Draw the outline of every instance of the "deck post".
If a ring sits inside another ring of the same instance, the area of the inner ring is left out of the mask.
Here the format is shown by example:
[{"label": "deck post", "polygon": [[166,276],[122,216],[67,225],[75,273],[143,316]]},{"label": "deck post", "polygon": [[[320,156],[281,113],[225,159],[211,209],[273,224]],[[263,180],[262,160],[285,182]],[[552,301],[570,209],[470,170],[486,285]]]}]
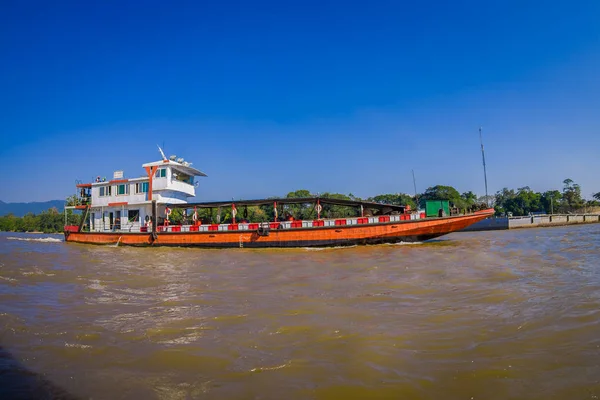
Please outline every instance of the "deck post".
[{"label": "deck post", "polygon": [[157,226],[157,217],[156,219],[157,211],[157,205],[156,200],[152,200],[152,214],[151,218],[152,224],[152,238],[156,238]]}]

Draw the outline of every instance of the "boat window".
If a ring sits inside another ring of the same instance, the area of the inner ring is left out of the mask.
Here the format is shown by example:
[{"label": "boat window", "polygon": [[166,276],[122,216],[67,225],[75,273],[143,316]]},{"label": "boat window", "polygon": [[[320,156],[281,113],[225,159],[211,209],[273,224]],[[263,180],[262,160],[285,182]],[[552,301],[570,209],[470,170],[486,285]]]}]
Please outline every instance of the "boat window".
[{"label": "boat window", "polygon": [[155,175],[157,178],[162,177],[166,177],[166,170],[165,168],[161,168],[157,170]]},{"label": "boat window", "polygon": [[131,222],[137,222],[139,219],[139,210],[128,210],[128,221]]},{"label": "boat window", "polygon": [[105,186],[99,188],[99,196],[103,197],[104,196],[110,196],[111,194],[111,186]]},{"label": "boat window", "polygon": [[181,172],[177,172],[177,173],[174,172],[173,174],[175,179],[178,181],[184,182],[189,184],[193,184],[193,177],[188,175]]},{"label": "boat window", "polygon": [[120,184],[118,185],[117,186],[117,195],[125,195],[129,194],[129,185],[124,184]]},{"label": "boat window", "polygon": [[148,191],[148,186],[149,186],[148,182],[142,182],[140,183],[136,183],[135,186],[135,192],[136,194],[143,193],[147,193]]}]

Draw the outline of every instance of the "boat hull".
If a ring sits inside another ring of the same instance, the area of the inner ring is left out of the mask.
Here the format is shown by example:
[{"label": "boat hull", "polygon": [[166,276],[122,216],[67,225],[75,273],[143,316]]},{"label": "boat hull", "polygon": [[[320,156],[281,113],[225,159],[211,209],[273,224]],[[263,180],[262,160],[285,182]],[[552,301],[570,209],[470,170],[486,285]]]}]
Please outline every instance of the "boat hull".
[{"label": "boat hull", "polygon": [[151,233],[133,232],[65,232],[65,241],[77,243],[113,245],[146,246],[165,246],[217,248],[270,248],[311,247],[344,246],[404,242],[419,242],[429,240],[453,232],[461,230],[493,214],[493,208],[472,214],[448,217],[367,224],[270,230],[268,235],[262,235],[255,231],[246,230],[195,232],[160,232],[154,238]]}]

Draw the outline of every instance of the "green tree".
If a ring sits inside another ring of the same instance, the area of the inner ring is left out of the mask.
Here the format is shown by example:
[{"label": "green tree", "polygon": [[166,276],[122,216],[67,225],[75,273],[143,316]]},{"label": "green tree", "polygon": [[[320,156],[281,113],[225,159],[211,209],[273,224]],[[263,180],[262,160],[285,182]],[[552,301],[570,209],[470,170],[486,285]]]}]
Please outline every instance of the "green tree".
[{"label": "green tree", "polygon": [[37,217],[32,213],[28,213],[21,219],[21,223],[20,226],[18,230],[22,232],[28,232],[41,231],[40,226],[41,218]]},{"label": "green tree", "polygon": [[368,198],[367,201],[375,202],[384,204],[397,205],[409,205],[412,209],[416,209],[416,203],[414,199],[410,195],[402,193],[396,194],[382,194],[372,197]]},{"label": "green tree", "polygon": [[533,191],[527,186],[520,188],[518,188],[516,193],[512,190],[505,188],[500,192],[497,193],[496,211],[502,213],[511,213],[516,216],[521,216],[528,215],[533,212],[543,211],[543,208],[541,200],[542,196],[541,194]]},{"label": "green tree", "polygon": [[586,207],[596,207],[600,206],[600,201],[596,200],[588,200],[585,204]]},{"label": "green tree", "polygon": [[[316,205],[307,203],[308,204],[287,204],[282,207],[283,215],[279,215],[279,217],[285,217],[286,215],[290,215],[297,219],[308,219],[315,215],[314,206]],[[287,193],[286,198],[302,198],[315,197],[308,190],[302,189]]]},{"label": "green tree", "polygon": [[466,208],[471,208],[477,204],[478,200],[477,196],[471,191],[461,193],[461,197],[463,201]]},{"label": "green tree", "polygon": [[420,201],[431,200],[448,200],[450,204],[461,209],[467,208],[467,204],[456,189],[450,186],[436,185],[437,186],[429,187],[420,197]]},{"label": "green tree", "polygon": [[171,209],[171,213],[169,216],[169,223],[173,225],[183,224],[184,220],[188,220],[190,218],[184,217],[184,210],[179,208],[173,208],[175,209]]},{"label": "green tree", "polygon": [[[320,216],[327,218],[338,218],[351,217],[358,216],[358,211],[356,207],[348,206],[343,206],[327,204],[323,204],[323,210]],[[329,193],[328,192],[321,194],[320,197],[325,198],[337,199],[348,200],[354,200],[358,199],[355,197],[337,193]]]},{"label": "green tree", "polygon": [[542,194],[540,199],[542,207],[547,214],[560,213],[562,205],[561,203],[562,199],[562,195],[560,191],[556,190],[550,190],[552,191],[547,191]]},{"label": "green tree", "polygon": [[64,220],[63,216],[56,208],[52,208],[41,213],[37,218],[37,225],[35,230],[44,232],[45,233],[59,232],[63,229]]},{"label": "green tree", "polygon": [[564,183],[562,197],[564,204],[568,209],[568,211],[579,208],[583,206],[583,200],[581,196],[581,190],[580,186],[570,179],[566,179],[562,182]]},{"label": "green tree", "polygon": [[65,201],[67,206],[75,206],[80,205],[80,201],[77,195],[70,195],[72,196],[68,196]]},{"label": "green tree", "polygon": [[541,201],[541,193],[535,192],[527,186],[518,189],[518,193],[516,198],[518,203],[522,210],[522,215],[528,215],[534,212],[543,212],[543,209]]},{"label": "green tree", "polygon": [[[249,206],[248,209],[248,220],[252,222],[264,222],[272,220],[272,214],[270,220],[269,216],[269,212],[268,214],[262,207],[254,206]],[[271,206],[271,210],[272,212],[272,208]]]},{"label": "green tree", "polygon": [[495,196],[495,206],[496,214],[501,215],[506,215],[507,213],[512,211],[508,210],[509,205],[509,201],[510,201],[516,197],[516,193],[513,189],[503,188],[502,190],[497,192]]},{"label": "green tree", "polygon": [[[64,219],[64,215],[55,208],[47,210],[38,215],[32,213],[28,213],[24,216],[20,218],[10,214],[0,217],[0,231],[27,232],[34,232],[54,233],[63,231]],[[78,225],[80,216],[73,214],[72,210],[68,209],[67,213],[69,221],[67,224]]]},{"label": "green tree", "polygon": [[13,232],[17,230],[17,220],[21,219],[13,215],[15,214],[10,213],[6,215],[1,217],[0,218],[0,231]]},{"label": "green tree", "polygon": [[[67,215],[66,222],[67,225],[79,225],[80,222],[82,217],[84,216],[80,213],[74,213],[72,209],[67,209],[66,212]],[[61,220],[64,224],[64,217],[65,216],[61,217]]]},{"label": "green tree", "polygon": [[286,198],[303,198],[314,197],[310,192],[310,191],[305,189],[301,189],[291,192],[289,192],[286,196]]}]

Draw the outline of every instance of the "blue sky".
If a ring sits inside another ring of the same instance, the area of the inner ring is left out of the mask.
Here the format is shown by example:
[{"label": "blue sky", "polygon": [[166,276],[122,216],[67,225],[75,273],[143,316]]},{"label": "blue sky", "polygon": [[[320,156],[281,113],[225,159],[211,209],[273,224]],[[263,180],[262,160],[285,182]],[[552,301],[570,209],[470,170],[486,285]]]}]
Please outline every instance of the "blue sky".
[{"label": "blue sky", "polygon": [[333,191],[365,197],[382,193],[413,192],[411,169],[415,171],[418,191],[440,183],[484,195],[478,128],[482,125],[488,168],[489,192],[528,185],[535,190],[561,189],[565,177],[581,185],[585,198],[600,190],[600,1],[489,2],[313,1],[265,2],[187,2],[65,1],[51,2],[0,2],[0,155],[9,168],[1,178],[0,200],[9,202],[60,199],[74,192],[74,183],[122,169],[129,178],[144,174],[140,164],[159,159],[156,144],[164,145],[166,153],[180,155],[208,174],[199,187],[199,200],[262,198],[302,188],[316,192]]}]

